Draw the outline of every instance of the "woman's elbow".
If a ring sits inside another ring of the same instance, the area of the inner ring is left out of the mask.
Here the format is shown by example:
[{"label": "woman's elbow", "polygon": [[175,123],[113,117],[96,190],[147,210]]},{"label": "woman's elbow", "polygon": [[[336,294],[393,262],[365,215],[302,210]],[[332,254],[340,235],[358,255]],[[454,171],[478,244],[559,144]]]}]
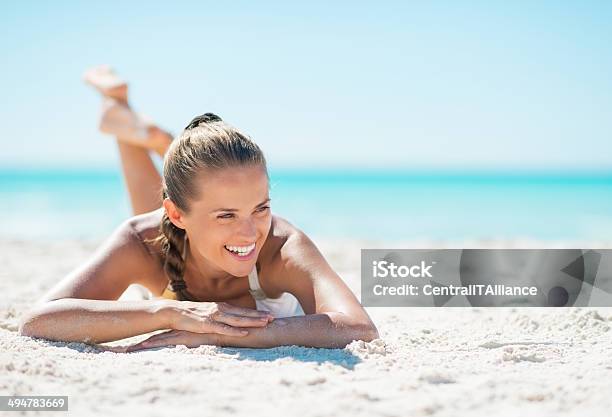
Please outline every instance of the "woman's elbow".
[{"label": "woman's elbow", "polygon": [[350,340],[349,342],[355,340],[359,340],[367,342],[370,342],[380,337],[377,328],[371,320],[358,320],[352,319],[344,313],[336,312],[338,313],[327,313],[333,321],[348,330],[347,335]]},{"label": "woman's elbow", "polygon": [[47,326],[45,324],[50,313],[46,310],[47,304],[40,304],[39,306],[33,307],[22,316],[19,321],[18,332],[21,336],[46,338],[44,330]]},{"label": "woman's elbow", "polygon": [[38,318],[35,312],[27,312],[19,321],[18,331],[19,335],[23,336],[32,337],[37,337],[36,322]]},{"label": "woman's elbow", "polygon": [[361,335],[360,340],[362,340],[366,342],[370,342],[374,340],[379,338],[379,333],[375,325],[371,324],[371,325],[364,326],[361,331]]},{"label": "woman's elbow", "polygon": [[374,324],[370,323],[365,323],[363,324],[354,324],[350,326],[351,330],[350,335],[351,341],[358,340],[366,342],[370,342],[374,340],[379,338],[379,334],[377,329]]}]

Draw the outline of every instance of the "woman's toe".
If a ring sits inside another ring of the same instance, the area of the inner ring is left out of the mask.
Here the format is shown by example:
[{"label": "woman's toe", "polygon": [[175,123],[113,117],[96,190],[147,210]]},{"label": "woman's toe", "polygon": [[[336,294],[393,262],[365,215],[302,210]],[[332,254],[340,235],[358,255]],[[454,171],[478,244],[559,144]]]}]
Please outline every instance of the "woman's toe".
[{"label": "woman's toe", "polygon": [[88,69],[82,76],[85,82],[94,87],[104,95],[118,99],[127,99],[127,83],[123,79],[119,77],[111,67],[107,65],[102,65]]}]

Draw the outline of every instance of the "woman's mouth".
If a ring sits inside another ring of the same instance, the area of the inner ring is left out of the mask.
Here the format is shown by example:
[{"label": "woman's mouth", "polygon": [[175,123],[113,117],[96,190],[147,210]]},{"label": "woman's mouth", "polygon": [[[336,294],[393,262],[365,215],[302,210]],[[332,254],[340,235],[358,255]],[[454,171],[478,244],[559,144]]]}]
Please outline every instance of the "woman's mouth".
[{"label": "woman's mouth", "polygon": [[248,260],[254,257],[256,244],[252,242],[252,244],[245,246],[237,246],[225,245],[224,247],[228,253],[229,252],[235,259],[242,260]]}]

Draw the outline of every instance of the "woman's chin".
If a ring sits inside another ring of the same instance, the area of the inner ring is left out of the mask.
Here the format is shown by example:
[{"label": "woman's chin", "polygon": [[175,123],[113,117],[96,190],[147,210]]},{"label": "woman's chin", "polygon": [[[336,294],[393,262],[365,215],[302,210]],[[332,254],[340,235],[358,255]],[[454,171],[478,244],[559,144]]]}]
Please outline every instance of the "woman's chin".
[{"label": "woman's chin", "polygon": [[246,261],[237,260],[233,259],[225,260],[224,265],[225,263],[225,270],[229,273],[234,276],[239,277],[247,276],[251,272],[254,267],[256,262],[256,258]]},{"label": "woman's chin", "polygon": [[240,267],[232,266],[233,267],[227,269],[227,273],[228,271],[232,276],[237,277],[244,277],[249,275],[252,270],[254,266],[253,265],[249,266],[244,265]]}]

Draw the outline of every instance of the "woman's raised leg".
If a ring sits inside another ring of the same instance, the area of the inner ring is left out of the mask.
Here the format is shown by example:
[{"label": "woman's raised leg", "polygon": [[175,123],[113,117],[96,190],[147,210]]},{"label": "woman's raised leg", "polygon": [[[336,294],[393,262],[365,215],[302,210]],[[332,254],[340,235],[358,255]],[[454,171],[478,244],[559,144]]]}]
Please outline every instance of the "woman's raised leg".
[{"label": "woman's raised leg", "polygon": [[158,209],[162,205],[161,194],[161,177],[153,162],[150,152],[154,152],[163,158],[167,149],[172,141],[172,136],[168,133],[149,121],[146,121],[132,110],[128,103],[127,84],[123,81],[108,67],[97,67],[85,73],[85,80],[96,88],[105,98],[100,128],[105,133],[115,134],[119,151],[123,175],[129,195],[133,211],[135,215]]},{"label": "woman's raised leg", "polygon": [[124,180],[128,191],[132,207],[133,214],[140,214],[158,209],[162,205],[161,194],[161,178],[152,160],[148,149],[129,144],[118,138],[117,143],[119,151]]}]

